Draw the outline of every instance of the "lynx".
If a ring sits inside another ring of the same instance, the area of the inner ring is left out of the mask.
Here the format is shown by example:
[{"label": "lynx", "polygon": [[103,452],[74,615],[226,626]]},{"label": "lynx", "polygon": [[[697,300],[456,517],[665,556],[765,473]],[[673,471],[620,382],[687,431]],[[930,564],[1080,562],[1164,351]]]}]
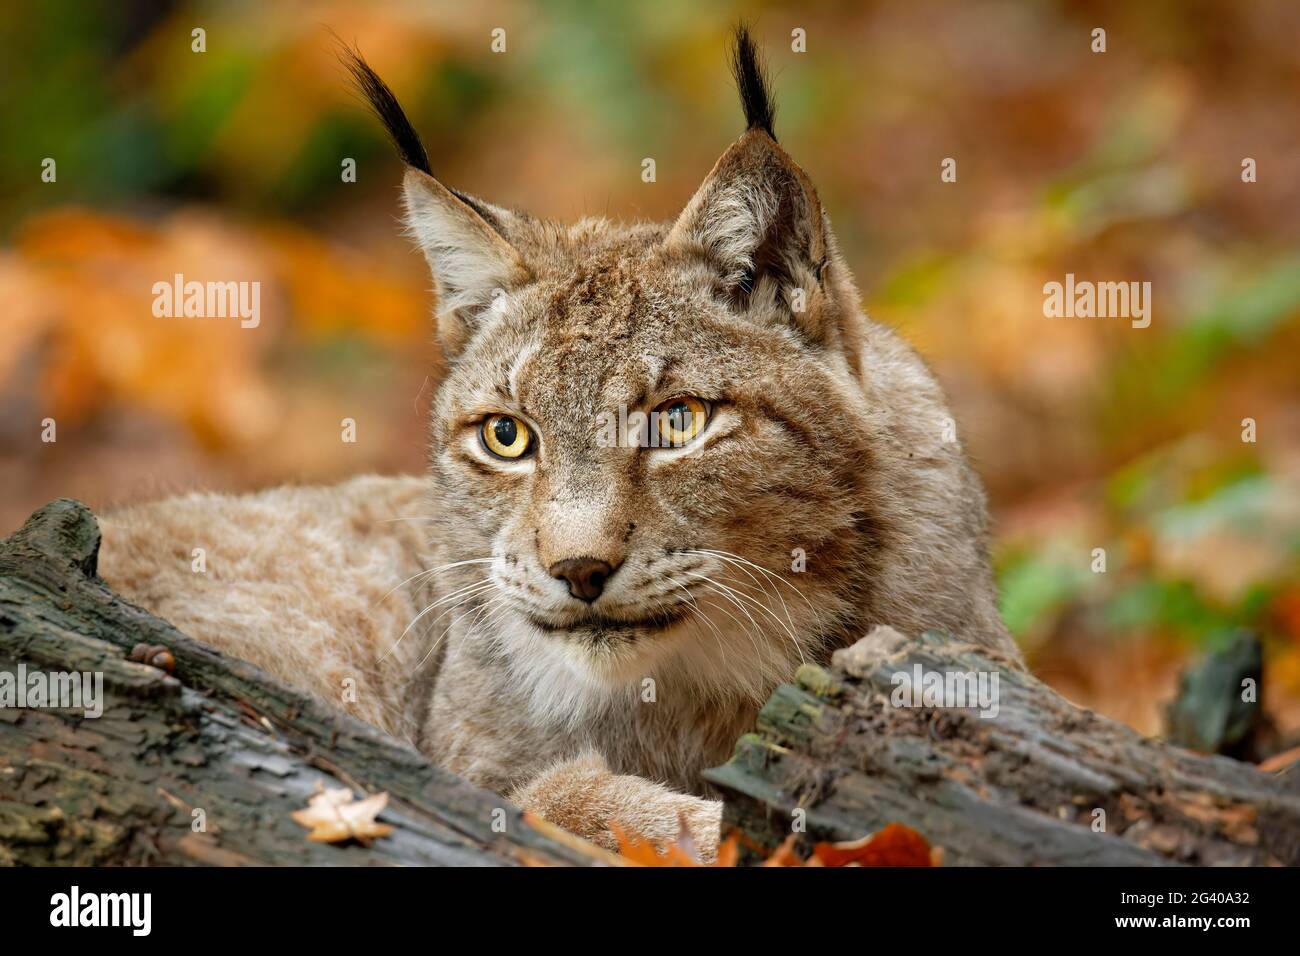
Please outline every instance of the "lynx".
[{"label": "lynx", "polygon": [[[675,837],[682,818],[705,851],[716,844],[719,816],[700,771],[725,761],[771,691],[804,661],[817,662],[882,623],[909,634],[940,628],[1016,659],[1018,651],[999,617],[987,553],[985,496],[956,439],[942,392],[921,359],[891,331],[866,319],[814,186],[776,140],[768,83],[749,33],[740,28],[731,59],[747,124],[673,223],[625,224],[590,217],[568,227],[484,202],[434,179],[424,146],[390,90],[356,53],[344,55],[350,71],[403,157],[406,224],[430,264],[435,284],[437,333],[450,364],[432,404],[429,471],[425,477],[361,477],[334,488],[282,488],[244,497],[198,494],[122,509],[105,517],[102,574],[118,591],[195,635],[412,742],[432,759],[607,847],[612,824],[660,842]],[[629,421],[631,409],[659,432],[604,441],[609,420]],[[204,548],[205,569],[193,570],[192,549]]]}]

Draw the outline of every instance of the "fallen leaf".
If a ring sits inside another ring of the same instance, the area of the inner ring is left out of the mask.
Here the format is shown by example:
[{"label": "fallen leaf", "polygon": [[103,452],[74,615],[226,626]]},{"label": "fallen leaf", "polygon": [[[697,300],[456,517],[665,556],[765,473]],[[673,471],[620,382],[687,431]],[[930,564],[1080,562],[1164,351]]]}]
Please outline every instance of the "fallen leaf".
[{"label": "fallen leaf", "polygon": [[[799,834],[791,834],[761,862],[762,867],[902,867],[937,867],[943,864],[943,848],[932,847],[923,836],[902,824],[893,823],[859,840],[816,844],[808,860],[802,859],[796,849]],[[612,823],[609,827],[618,844],[618,855],[629,864],[653,867],[697,867],[702,865],[685,823],[681,820],[681,829],[677,841],[664,847],[627,833]],[[738,865],[740,842],[744,835],[734,830],[719,847],[714,867],[734,867]],[[758,854],[762,849],[746,840],[746,845]]]},{"label": "fallen leaf", "polygon": [[934,864],[929,842],[917,832],[901,824],[891,823],[877,832],[857,841],[815,844],[812,856],[826,866],[911,867],[928,867]]},{"label": "fallen leaf", "polygon": [[698,858],[693,855],[679,842],[660,848],[650,841],[628,834],[615,824],[610,824],[610,829],[618,844],[620,855],[636,865],[652,867],[691,867],[700,866]]},{"label": "fallen leaf", "polygon": [[372,839],[388,835],[394,831],[392,826],[376,822],[376,817],[385,807],[388,801],[388,794],[383,792],[355,801],[352,792],[346,788],[324,790],[311,797],[307,808],[295,811],[290,815],[295,822],[310,829],[308,839],[316,842],[337,843],[352,839],[365,843]]},{"label": "fallen leaf", "polygon": [[715,861],[709,864],[703,864],[684,817],[679,817],[679,834],[675,843],[662,847],[628,834],[616,825],[611,824],[610,829],[619,844],[619,856],[634,865],[657,867],[693,867],[708,866],[716,868],[736,867],[739,856],[739,842],[734,834],[728,837],[719,847]]},{"label": "fallen leaf", "polygon": [[732,868],[737,866],[739,854],[739,843],[736,836],[732,834],[719,847],[716,861],[712,865],[716,868]]},{"label": "fallen leaf", "polygon": [[762,864],[765,867],[798,867],[804,865],[794,848],[798,838],[796,834],[790,834],[784,842],[765,859]]}]

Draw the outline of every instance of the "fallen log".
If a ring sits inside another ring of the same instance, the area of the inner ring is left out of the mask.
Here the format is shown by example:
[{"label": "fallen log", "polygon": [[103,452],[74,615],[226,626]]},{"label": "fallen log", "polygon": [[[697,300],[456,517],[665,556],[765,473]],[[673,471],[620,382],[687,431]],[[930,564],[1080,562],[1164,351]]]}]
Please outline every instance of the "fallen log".
[{"label": "fallen log", "polygon": [[[0,546],[0,678],[9,677],[11,692],[19,675],[102,674],[101,714],[87,717],[86,708],[0,705],[0,864],[307,864],[312,865],[437,864],[467,865],[584,864],[612,857],[520,812],[500,797],[429,763],[416,749],[275,681],[256,667],[223,655],[114,595],[95,574],[100,532],[92,514],[79,502],[63,499],[43,507]],[[394,827],[392,834],[365,845],[314,843],[290,815],[323,788],[390,794],[379,820]],[[172,672],[128,659],[138,644],[166,647]]]},{"label": "fallen log", "polygon": [[[941,849],[948,865],[1155,865],[1178,864],[1294,865],[1300,862],[1300,773],[1270,774],[1226,757],[1204,756],[1141,735],[1126,726],[1076,706],[1027,673],[990,657],[987,651],[932,633],[912,641],[888,628],[878,628],[851,648],[835,653],[831,667],[803,666],[793,684],[780,686],[758,716],[757,731],[742,738],[731,761],[705,775],[725,796],[723,831],[738,830],[752,857],[770,851],[794,834],[796,851],[806,857],[816,842],[856,840],[894,821],[913,828]],[[952,679],[946,675],[984,675],[988,687],[996,674],[996,707],[954,707],[948,698],[916,701],[910,689]]]},{"label": "fallen log", "polygon": [[[27,671],[103,674],[102,714],[90,719],[74,708],[0,706],[0,864],[585,864],[614,858],[522,813],[505,800],[432,765],[413,748],[192,639],[113,594],[95,574],[99,527],[84,505],[63,499],[44,507],[0,547],[0,676]],[[1270,775],[1231,759],[1200,756],[1151,739],[1069,703],[1037,680],[973,647],[931,633],[914,642],[880,628],[825,667],[807,666],[775,692],[729,763],[706,774],[725,797],[724,826],[741,830],[750,862],[794,832],[805,854],[815,842],[854,840],[891,822],[903,822],[939,845],[950,864],[1033,864],[1300,863],[1300,772]],[[314,844],[291,818],[322,787],[391,797],[379,820],[395,827],[393,834],[367,844]],[[998,674],[997,717],[946,707],[895,707],[896,674],[914,674],[920,672]],[[129,659],[139,644],[166,647],[172,672]]]}]

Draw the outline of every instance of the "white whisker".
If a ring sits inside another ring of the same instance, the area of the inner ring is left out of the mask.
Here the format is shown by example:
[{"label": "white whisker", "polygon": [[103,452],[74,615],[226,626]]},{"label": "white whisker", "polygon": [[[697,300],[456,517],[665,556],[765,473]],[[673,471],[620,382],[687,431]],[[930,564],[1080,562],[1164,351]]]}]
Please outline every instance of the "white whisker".
[{"label": "white whisker", "polygon": [[743,604],[736,597],[737,592],[723,584],[708,576],[691,571],[684,572],[704,581],[709,590],[726,599],[742,612],[753,626],[753,630],[749,629],[738,619],[723,607],[719,606],[719,610],[728,615],[746,635],[750,641],[757,659],[762,657],[762,652],[758,640],[761,636],[762,630]]},{"label": "white whisker", "polygon": [[490,563],[495,559],[488,557],[460,561],[421,571],[398,584],[377,601],[376,605],[381,603],[399,589],[414,580],[446,571],[458,567],[469,565]]},{"label": "white whisker", "polygon": [[[740,566],[742,571],[746,571],[751,580],[758,582],[746,569],[752,568],[778,584],[783,584],[790,588],[807,606],[814,618],[816,628],[819,636],[823,633],[821,617],[817,609],[804,593],[791,582],[786,580],[769,569],[734,553],[711,549],[692,549],[691,553],[710,555],[734,565]],[[793,627],[794,622],[778,588],[775,593],[781,603],[787,619]],[[767,587],[760,584],[766,594]]]},{"label": "white whisker", "polygon": [[[445,596],[433,602],[420,611],[407,626],[393,646],[380,658],[381,662],[398,647],[409,632],[425,615],[439,606],[450,601],[454,602],[451,607],[452,610],[469,598],[495,587],[494,583],[489,577],[457,589]],[[445,613],[434,620],[434,623],[441,618]]]},{"label": "white whisker", "polygon": [[[466,611],[449,623],[444,629],[442,633],[429,649],[413,670],[418,671],[436,650],[442,641],[456,624],[465,617],[471,614],[481,614],[485,608],[491,606],[491,601],[489,604],[476,607]],[[447,610],[454,611],[465,601],[471,600],[478,595],[470,595]]]},{"label": "white whisker", "polygon": [[761,633],[761,629],[746,608],[744,602],[748,603],[760,611],[766,614],[784,631],[790,642],[799,655],[801,663],[807,663],[801,646],[793,630],[763,603],[752,596],[738,590],[718,580],[702,575],[698,575],[694,572],[686,572],[693,575],[705,578],[710,584],[722,589],[724,595],[738,607],[754,625],[755,629]]},{"label": "white whisker", "polygon": [[725,668],[727,659],[724,638],[717,627],[707,616],[703,611],[699,603],[690,590],[668,575],[669,582],[684,593],[691,606],[691,619],[701,621],[709,627],[719,648],[720,656]]}]

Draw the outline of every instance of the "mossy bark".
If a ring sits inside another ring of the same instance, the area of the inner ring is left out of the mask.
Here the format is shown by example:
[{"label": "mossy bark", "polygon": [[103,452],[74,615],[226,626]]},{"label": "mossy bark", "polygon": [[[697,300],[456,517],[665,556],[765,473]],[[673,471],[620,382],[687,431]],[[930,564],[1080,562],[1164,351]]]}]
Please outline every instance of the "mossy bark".
[{"label": "mossy bark", "polygon": [[[805,853],[817,841],[855,840],[892,822],[904,823],[943,849],[945,863],[1031,865],[1300,864],[1300,774],[1273,775],[1228,758],[1201,755],[1141,735],[1123,725],[1073,705],[1038,680],[974,647],[932,633],[908,642],[887,629],[880,629],[838,655],[830,668],[802,667],[794,684],[781,686],[760,713],[756,732],[742,738],[731,761],[705,775],[725,794],[724,829],[740,828],[750,846],[771,849],[795,831]],[[926,672],[972,672],[998,676],[998,713],[982,718],[972,709],[894,706],[895,674],[914,675],[917,664]]]}]

